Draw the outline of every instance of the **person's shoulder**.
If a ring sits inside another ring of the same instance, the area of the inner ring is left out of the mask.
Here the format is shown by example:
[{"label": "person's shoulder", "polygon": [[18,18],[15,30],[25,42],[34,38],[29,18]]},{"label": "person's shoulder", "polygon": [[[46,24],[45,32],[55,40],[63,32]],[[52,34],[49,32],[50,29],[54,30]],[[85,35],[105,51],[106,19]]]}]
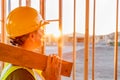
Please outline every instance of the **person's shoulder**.
[{"label": "person's shoulder", "polygon": [[34,76],[29,72],[25,69],[21,68],[19,69],[18,69],[14,71],[8,76],[6,80],[35,80]]}]

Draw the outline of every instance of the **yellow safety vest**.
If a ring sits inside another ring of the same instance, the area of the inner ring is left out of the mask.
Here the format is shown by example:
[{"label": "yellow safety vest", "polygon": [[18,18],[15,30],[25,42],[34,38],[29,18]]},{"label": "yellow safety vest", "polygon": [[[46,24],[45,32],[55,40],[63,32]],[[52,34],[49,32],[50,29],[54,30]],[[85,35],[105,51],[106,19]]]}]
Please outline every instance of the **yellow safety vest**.
[{"label": "yellow safety vest", "polygon": [[24,67],[16,66],[11,65],[13,64],[9,64],[6,66],[5,67],[2,72],[1,75],[0,80],[6,80],[7,77],[14,71],[21,68],[25,69],[32,74],[34,78],[35,78],[34,74],[32,70],[33,69],[29,69]]}]

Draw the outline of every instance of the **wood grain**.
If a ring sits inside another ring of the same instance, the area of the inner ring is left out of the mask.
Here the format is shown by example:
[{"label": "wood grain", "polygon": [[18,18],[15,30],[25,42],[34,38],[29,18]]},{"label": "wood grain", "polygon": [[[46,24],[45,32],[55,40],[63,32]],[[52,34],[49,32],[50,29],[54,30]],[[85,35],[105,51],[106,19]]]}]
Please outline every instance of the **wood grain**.
[{"label": "wood grain", "polygon": [[[26,67],[31,68],[42,70],[44,70],[46,67],[47,58],[48,56],[40,54],[30,51],[25,50],[21,48],[16,47],[6,44],[0,43],[0,61],[8,62],[13,64]],[[69,62],[62,60],[62,64],[61,75],[65,76],[70,77],[72,69],[72,67],[73,63],[71,62]]]}]

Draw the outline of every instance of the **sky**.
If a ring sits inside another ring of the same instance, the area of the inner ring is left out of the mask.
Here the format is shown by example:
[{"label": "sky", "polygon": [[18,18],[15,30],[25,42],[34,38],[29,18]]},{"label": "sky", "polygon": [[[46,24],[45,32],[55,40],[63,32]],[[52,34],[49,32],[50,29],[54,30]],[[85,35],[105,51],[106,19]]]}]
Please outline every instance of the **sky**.
[{"label": "sky", "polygon": [[[96,26],[95,25],[96,32],[95,30],[96,35],[101,35],[108,34],[114,32],[115,32],[116,24],[116,0],[96,0],[96,24],[95,22]],[[73,31],[73,11],[74,7],[73,9],[74,0],[63,0],[63,15],[62,19],[63,19],[62,25],[63,33],[64,34],[72,33]],[[85,33],[85,3],[86,0],[76,0],[76,32],[81,33]],[[46,0],[46,20],[49,20],[58,19],[58,1],[60,0]],[[46,26],[46,33],[54,33],[54,34],[59,32],[58,22],[51,22],[50,24]],[[89,22],[89,34],[92,35],[93,31],[92,32],[93,28],[93,0],[88,0],[90,1],[90,4],[89,8],[90,10],[89,19],[90,17]],[[31,0],[33,4],[30,5],[39,11],[39,3],[38,1],[40,0]],[[14,1],[16,0],[11,0],[12,2],[11,10],[12,9],[13,9],[18,6],[18,0]],[[23,0],[23,5],[22,3],[23,7],[25,4],[25,0]],[[120,32],[120,28],[119,26],[119,30]]]}]

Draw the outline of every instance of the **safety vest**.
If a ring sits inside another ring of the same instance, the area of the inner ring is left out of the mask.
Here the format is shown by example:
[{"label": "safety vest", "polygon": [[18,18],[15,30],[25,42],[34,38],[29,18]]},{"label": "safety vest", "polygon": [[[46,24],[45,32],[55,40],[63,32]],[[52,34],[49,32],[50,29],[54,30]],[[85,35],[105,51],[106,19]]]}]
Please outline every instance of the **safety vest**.
[{"label": "safety vest", "polygon": [[[35,78],[37,77],[35,76],[33,70],[31,69],[29,69],[24,67],[16,66],[11,65],[13,64],[9,64],[6,66],[5,67],[2,72],[1,75],[0,80],[6,80],[7,77],[14,71],[21,68],[24,69],[25,69],[30,73],[31,73],[36,80],[40,80]],[[39,72],[38,74],[40,75]],[[35,71],[36,70],[34,70],[34,71]]]}]

